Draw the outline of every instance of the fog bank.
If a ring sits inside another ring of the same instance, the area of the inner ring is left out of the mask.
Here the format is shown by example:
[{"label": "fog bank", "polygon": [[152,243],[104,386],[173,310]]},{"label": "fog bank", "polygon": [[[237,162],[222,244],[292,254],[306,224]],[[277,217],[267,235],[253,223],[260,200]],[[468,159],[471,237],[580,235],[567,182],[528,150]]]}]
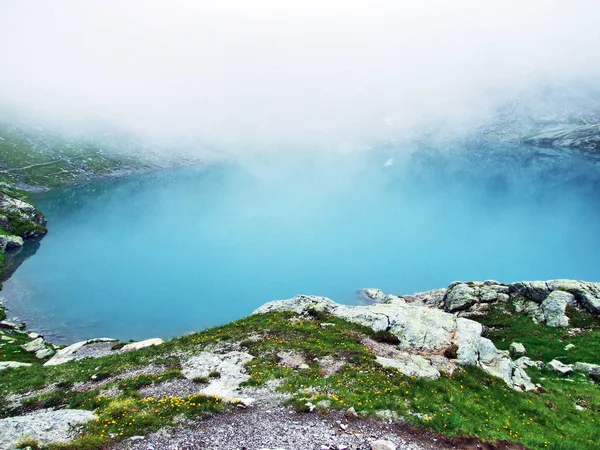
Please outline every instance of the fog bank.
[{"label": "fog bank", "polygon": [[[83,129],[90,124],[104,124],[153,140],[168,142],[207,142],[211,145],[237,146],[306,143],[306,147],[356,146],[418,136],[426,132],[463,133],[489,120],[498,109],[534,95],[543,100],[546,85],[561,99],[550,107],[557,114],[598,107],[596,103],[579,106],[578,99],[590,97],[581,89],[596,89],[600,73],[600,2],[592,0],[552,0],[506,1],[501,4],[471,0],[411,2],[377,1],[225,1],[159,0],[133,1],[22,0],[0,2],[0,107],[6,115],[19,110],[22,117],[49,120],[65,128]],[[538,100],[531,116],[548,116]]]}]

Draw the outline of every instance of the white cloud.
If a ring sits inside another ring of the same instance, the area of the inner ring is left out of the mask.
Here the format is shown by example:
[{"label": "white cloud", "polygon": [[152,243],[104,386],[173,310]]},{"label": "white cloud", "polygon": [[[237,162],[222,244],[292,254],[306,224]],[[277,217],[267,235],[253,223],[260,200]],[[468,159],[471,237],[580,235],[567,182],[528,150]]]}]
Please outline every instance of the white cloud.
[{"label": "white cloud", "polygon": [[405,135],[442,120],[460,125],[483,114],[490,107],[543,80],[595,80],[600,74],[600,26],[600,2],[589,0],[542,0],[487,2],[473,0],[439,1],[211,1],[107,0],[100,2],[80,0],[34,1],[0,2],[0,100],[5,104],[16,104],[57,120],[70,121],[102,120],[155,137],[197,137],[224,143],[257,142],[359,142]]}]

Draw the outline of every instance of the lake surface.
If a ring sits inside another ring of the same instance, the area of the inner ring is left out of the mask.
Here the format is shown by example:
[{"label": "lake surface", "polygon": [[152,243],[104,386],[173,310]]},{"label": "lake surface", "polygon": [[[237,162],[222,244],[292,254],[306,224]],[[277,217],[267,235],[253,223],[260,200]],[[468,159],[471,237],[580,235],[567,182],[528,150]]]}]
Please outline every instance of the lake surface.
[{"label": "lake surface", "polygon": [[34,255],[25,261],[1,291],[11,316],[27,322],[29,326],[62,343],[100,336],[134,339],[173,336],[240,318],[267,301],[292,297],[298,293],[323,295],[348,304],[356,301],[356,289],[375,286],[389,293],[402,294],[447,286],[451,281],[495,279],[506,282],[530,279],[573,278],[600,281],[600,159],[594,153],[513,146],[471,146],[444,148],[385,148],[356,153],[293,153],[239,159],[234,162],[141,175],[119,180],[104,180],[39,196],[35,202],[48,218],[49,232]]}]

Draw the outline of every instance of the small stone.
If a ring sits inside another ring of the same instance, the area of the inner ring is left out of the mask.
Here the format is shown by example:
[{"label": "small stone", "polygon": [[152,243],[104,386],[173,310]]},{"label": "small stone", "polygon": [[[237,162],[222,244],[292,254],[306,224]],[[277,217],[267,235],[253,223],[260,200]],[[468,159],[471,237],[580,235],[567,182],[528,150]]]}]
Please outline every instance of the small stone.
[{"label": "small stone", "polygon": [[131,343],[126,345],[121,348],[121,351],[125,352],[128,351],[137,350],[151,346],[163,344],[165,342],[160,338],[153,338],[145,340]]},{"label": "small stone", "polygon": [[24,363],[12,361],[0,361],[0,371],[8,368],[25,367],[31,366],[33,364],[28,363]]},{"label": "small stone", "polygon": [[145,437],[143,436],[135,435],[137,436],[133,436],[128,439],[131,441],[140,441],[145,439]]},{"label": "small stone", "polygon": [[523,344],[515,342],[512,342],[509,347],[509,351],[512,356],[522,356],[527,354],[526,350]]},{"label": "small stone", "polygon": [[308,402],[304,405],[308,408],[309,412],[313,412],[316,408],[316,407],[313,403],[309,402]]},{"label": "small stone", "polygon": [[304,363],[298,366],[298,369],[303,370],[310,369],[310,366],[308,364]]},{"label": "small stone", "polygon": [[33,340],[34,339],[36,339],[42,336],[40,335],[39,334],[34,332],[31,332],[27,334],[28,337]]},{"label": "small stone", "polygon": [[574,344],[567,344],[564,349],[566,351],[568,351],[576,347],[575,346]]},{"label": "small stone", "polygon": [[561,362],[557,360],[552,360],[551,362],[547,364],[547,368],[552,370],[559,375],[565,376],[573,372],[573,365],[566,365]]},{"label": "small stone", "polygon": [[358,417],[357,413],[354,407],[350,407],[345,413],[345,416],[349,418],[351,418]]},{"label": "small stone", "polygon": [[335,325],[336,324],[332,323],[325,322],[320,324],[320,327],[325,329],[330,327],[334,327]]},{"label": "small stone", "polygon": [[579,411],[582,411],[586,409],[581,406],[577,404],[575,404],[575,409]]},{"label": "small stone", "polygon": [[247,397],[249,398],[242,398],[238,399],[239,401],[239,405],[244,406],[242,407],[246,408],[250,406],[254,403],[255,403],[255,399],[253,398]]},{"label": "small stone", "polygon": [[394,444],[390,441],[386,440],[377,440],[372,442],[371,442],[370,446],[371,450],[396,450],[396,445]]}]

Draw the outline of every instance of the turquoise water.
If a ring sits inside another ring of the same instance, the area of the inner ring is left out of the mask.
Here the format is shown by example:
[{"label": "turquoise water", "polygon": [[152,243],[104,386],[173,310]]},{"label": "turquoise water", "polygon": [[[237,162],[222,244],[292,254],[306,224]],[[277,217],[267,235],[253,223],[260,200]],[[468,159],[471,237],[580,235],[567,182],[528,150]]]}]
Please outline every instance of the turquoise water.
[{"label": "turquoise water", "polygon": [[463,148],[383,149],[359,153],[301,153],[238,159],[234,162],[134,176],[126,179],[100,181],[38,197],[35,201],[48,218],[50,230],[34,256],[29,257],[5,285],[2,293],[11,314],[62,343],[97,336],[138,339],[156,336],[169,337],[242,317],[266,301],[287,298],[299,293],[324,295],[348,304],[356,301],[356,289],[374,286],[397,295],[441,287],[455,280],[496,279],[507,282],[526,279],[573,278],[600,281],[600,162],[595,154],[514,146],[472,146]]}]

